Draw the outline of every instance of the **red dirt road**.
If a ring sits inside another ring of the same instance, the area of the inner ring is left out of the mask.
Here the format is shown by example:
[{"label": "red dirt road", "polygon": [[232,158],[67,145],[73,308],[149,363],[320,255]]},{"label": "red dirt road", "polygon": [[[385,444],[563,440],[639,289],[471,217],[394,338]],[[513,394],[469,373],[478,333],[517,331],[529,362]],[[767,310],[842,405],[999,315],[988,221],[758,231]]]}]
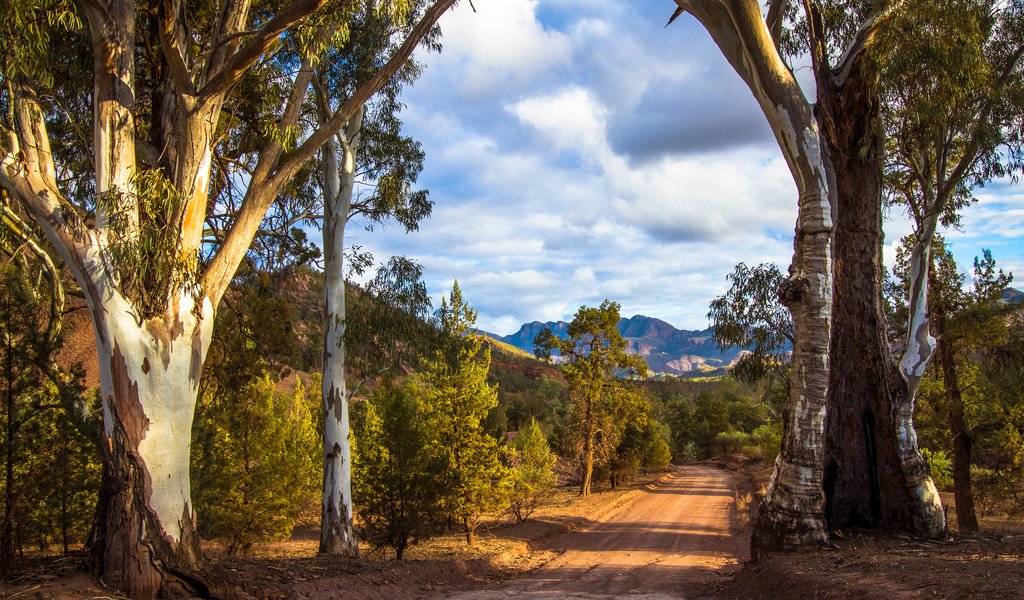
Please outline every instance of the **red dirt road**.
[{"label": "red dirt road", "polygon": [[686,598],[700,588],[738,569],[746,536],[735,535],[734,482],[731,473],[711,467],[694,465],[679,468],[676,474],[647,489],[636,492],[638,497],[585,530],[562,535],[551,543],[554,548],[564,549],[564,553],[532,573],[493,587],[442,596],[454,600],[484,600],[505,598],[596,599],[631,597],[651,600]]}]

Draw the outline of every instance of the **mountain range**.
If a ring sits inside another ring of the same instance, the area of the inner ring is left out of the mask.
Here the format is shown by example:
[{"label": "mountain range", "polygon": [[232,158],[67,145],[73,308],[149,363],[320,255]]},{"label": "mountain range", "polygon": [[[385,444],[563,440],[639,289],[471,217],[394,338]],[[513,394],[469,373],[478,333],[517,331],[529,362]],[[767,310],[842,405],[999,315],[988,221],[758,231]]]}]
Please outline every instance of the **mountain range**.
[{"label": "mountain range", "polygon": [[[730,348],[722,352],[712,338],[712,330],[681,330],[662,320],[642,315],[620,319],[618,330],[628,343],[630,352],[644,356],[652,372],[679,375],[691,374],[696,371],[712,370],[730,366],[735,363],[743,352],[742,348]],[[534,350],[534,338],[547,326],[556,336],[566,339],[568,323],[564,321],[542,323],[535,321],[522,325],[518,331],[508,336],[486,334],[497,340],[532,354]]]}]

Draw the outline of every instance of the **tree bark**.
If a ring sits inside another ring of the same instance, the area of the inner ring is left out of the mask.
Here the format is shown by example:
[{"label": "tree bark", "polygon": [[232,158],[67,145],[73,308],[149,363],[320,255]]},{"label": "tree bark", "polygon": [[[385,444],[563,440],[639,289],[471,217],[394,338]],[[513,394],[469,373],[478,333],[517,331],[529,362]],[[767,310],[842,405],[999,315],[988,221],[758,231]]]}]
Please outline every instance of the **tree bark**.
[{"label": "tree bark", "polygon": [[793,176],[798,191],[798,216],[795,230],[794,251],[789,277],[780,290],[780,298],[793,314],[795,338],[789,400],[786,408],[781,450],[759,514],[752,539],[752,555],[756,558],[767,549],[826,542],[822,485],[822,448],[828,379],[832,294],[832,200],[827,165],[818,127],[809,104],[778,51],[757,0],[675,0],[679,8],[693,14],[709,32],[718,47],[750,89],[765,114]]},{"label": "tree bark", "polygon": [[104,416],[103,453],[104,474],[91,546],[92,559],[107,584],[136,598],[151,598],[161,595],[209,593],[200,580],[202,563],[190,493],[189,473],[191,428],[202,365],[212,334],[213,310],[208,301],[197,307],[189,294],[182,294],[164,317],[141,321],[130,303],[112,289],[104,289],[97,300],[90,298],[100,361],[101,398]]},{"label": "tree bark", "polygon": [[904,530],[924,535],[935,535],[943,530],[941,507],[918,451],[912,420],[912,396],[888,345],[882,295],[882,197],[883,141],[879,125],[877,80],[865,63],[865,53],[861,52],[846,66],[845,77],[820,72],[818,113],[836,179],[835,284],[831,358],[833,367],[829,389],[825,452],[826,519],[830,528],[865,527]]},{"label": "tree bark", "polygon": [[589,496],[591,493],[594,463],[595,423],[595,402],[593,398],[587,398],[584,410],[584,422],[583,472],[580,489],[580,496]]},{"label": "tree bark", "polygon": [[473,546],[475,543],[475,527],[473,527],[469,518],[465,516],[463,523],[467,544],[469,546]]},{"label": "tree bark", "polygon": [[355,163],[363,112],[361,107],[346,127],[341,141],[342,161],[339,166],[336,143],[332,140],[323,148],[324,180],[324,206],[325,294],[322,398],[324,414],[323,485],[320,553],[358,556],[358,544],[354,534],[351,483],[351,451],[345,375],[345,328],[344,233],[354,192]]}]

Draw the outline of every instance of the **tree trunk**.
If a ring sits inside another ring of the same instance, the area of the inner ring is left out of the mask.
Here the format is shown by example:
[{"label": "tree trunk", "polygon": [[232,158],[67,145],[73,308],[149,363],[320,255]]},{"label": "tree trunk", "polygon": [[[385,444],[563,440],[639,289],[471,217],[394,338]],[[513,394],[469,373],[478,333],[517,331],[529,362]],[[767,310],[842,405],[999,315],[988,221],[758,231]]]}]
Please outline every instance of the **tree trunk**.
[{"label": "tree trunk", "polygon": [[324,168],[324,206],[325,292],[323,366],[324,456],[321,534],[319,552],[358,557],[358,544],[354,534],[351,483],[351,448],[345,376],[345,330],[344,231],[354,191],[355,159],[363,112],[361,108],[344,130],[345,139],[341,144],[343,160],[339,166],[337,155],[337,147],[333,141],[326,144],[322,152]]},{"label": "tree trunk", "polygon": [[198,308],[186,292],[164,316],[140,323],[132,306],[115,291],[107,289],[97,295],[102,301],[91,303],[99,356],[104,429],[102,458],[104,470],[91,546],[92,558],[107,585],[124,591],[133,598],[152,598],[158,595],[209,594],[199,579],[202,563],[190,493],[189,476],[191,429],[202,364],[212,335],[213,309],[206,299]]},{"label": "tree trunk", "polygon": [[957,524],[959,533],[977,532],[979,528],[974,501],[973,488],[970,469],[972,460],[973,438],[965,420],[959,377],[956,367],[954,346],[945,338],[945,314],[941,311],[937,311],[936,323],[939,340],[938,355],[944,388],[949,406],[949,420],[953,451],[953,474]]},{"label": "tree trunk", "polygon": [[580,489],[580,496],[589,496],[591,492],[591,486],[593,474],[594,458],[595,425],[594,404],[593,400],[587,399],[587,404],[585,408],[584,415],[585,422],[584,426],[583,471]]},{"label": "tree trunk", "polygon": [[473,527],[469,518],[465,516],[463,523],[467,544],[467,545],[472,546],[475,544],[475,527]]},{"label": "tree trunk", "polygon": [[780,290],[780,300],[791,310],[795,336],[789,398],[785,412],[781,450],[759,514],[752,539],[752,554],[755,559],[765,550],[827,541],[824,523],[824,496],[822,492],[822,446],[829,367],[832,290],[832,203],[829,179],[818,127],[805,96],[780,55],[757,1],[675,0],[679,8],[693,14],[708,31],[723,54],[750,89],[766,116],[795,181],[798,195],[798,215],[795,229],[794,254],[788,278]]},{"label": "tree trunk", "polygon": [[[900,426],[912,429],[912,422],[898,424],[895,407],[906,405],[907,391],[888,343],[882,298],[882,190],[883,144],[878,122],[877,84],[873,75],[865,70],[863,53],[859,54],[840,83],[829,75],[819,86],[819,115],[836,179],[835,278],[831,358],[832,366],[826,425],[825,468],[826,519],[830,528],[854,527],[900,529],[926,534],[932,529],[920,526],[931,509],[914,492],[921,483],[916,463],[908,473],[901,459]],[[914,441],[911,452],[921,461]]]}]

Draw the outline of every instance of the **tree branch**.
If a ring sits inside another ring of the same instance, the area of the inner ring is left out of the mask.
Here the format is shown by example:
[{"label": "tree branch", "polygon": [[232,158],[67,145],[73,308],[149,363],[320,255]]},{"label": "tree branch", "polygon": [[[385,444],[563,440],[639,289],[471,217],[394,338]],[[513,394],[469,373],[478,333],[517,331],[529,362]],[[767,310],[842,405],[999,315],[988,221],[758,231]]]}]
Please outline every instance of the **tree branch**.
[{"label": "tree branch", "polygon": [[[226,91],[262,56],[277,44],[281,35],[299,21],[326,5],[328,0],[296,0],[279,12],[247,43],[237,52],[227,57],[222,67],[212,74],[207,82],[199,91],[199,95],[208,98],[214,97]],[[348,5],[353,4],[349,0]]]},{"label": "tree branch", "polygon": [[[404,65],[418,45],[455,0],[435,0],[386,64],[356,91],[334,114],[328,121],[319,127],[268,177],[280,155],[280,147],[270,148],[260,158],[235,222],[225,243],[213,258],[203,278],[203,288],[215,307],[226,289],[265,213],[277,195],[307,161],[356,114],[357,110],[384,86],[389,79]],[[296,118],[313,73],[311,68],[300,72],[292,97],[301,101],[291,105]],[[300,88],[300,78],[305,78],[301,84],[302,96],[295,95]],[[291,114],[286,107],[286,117]]]},{"label": "tree branch", "polygon": [[195,95],[194,85],[184,58],[179,38],[178,17],[180,10],[180,0],[161,0],[158,18],[158,26],[160,41],[173,82],[179,94]]}]

